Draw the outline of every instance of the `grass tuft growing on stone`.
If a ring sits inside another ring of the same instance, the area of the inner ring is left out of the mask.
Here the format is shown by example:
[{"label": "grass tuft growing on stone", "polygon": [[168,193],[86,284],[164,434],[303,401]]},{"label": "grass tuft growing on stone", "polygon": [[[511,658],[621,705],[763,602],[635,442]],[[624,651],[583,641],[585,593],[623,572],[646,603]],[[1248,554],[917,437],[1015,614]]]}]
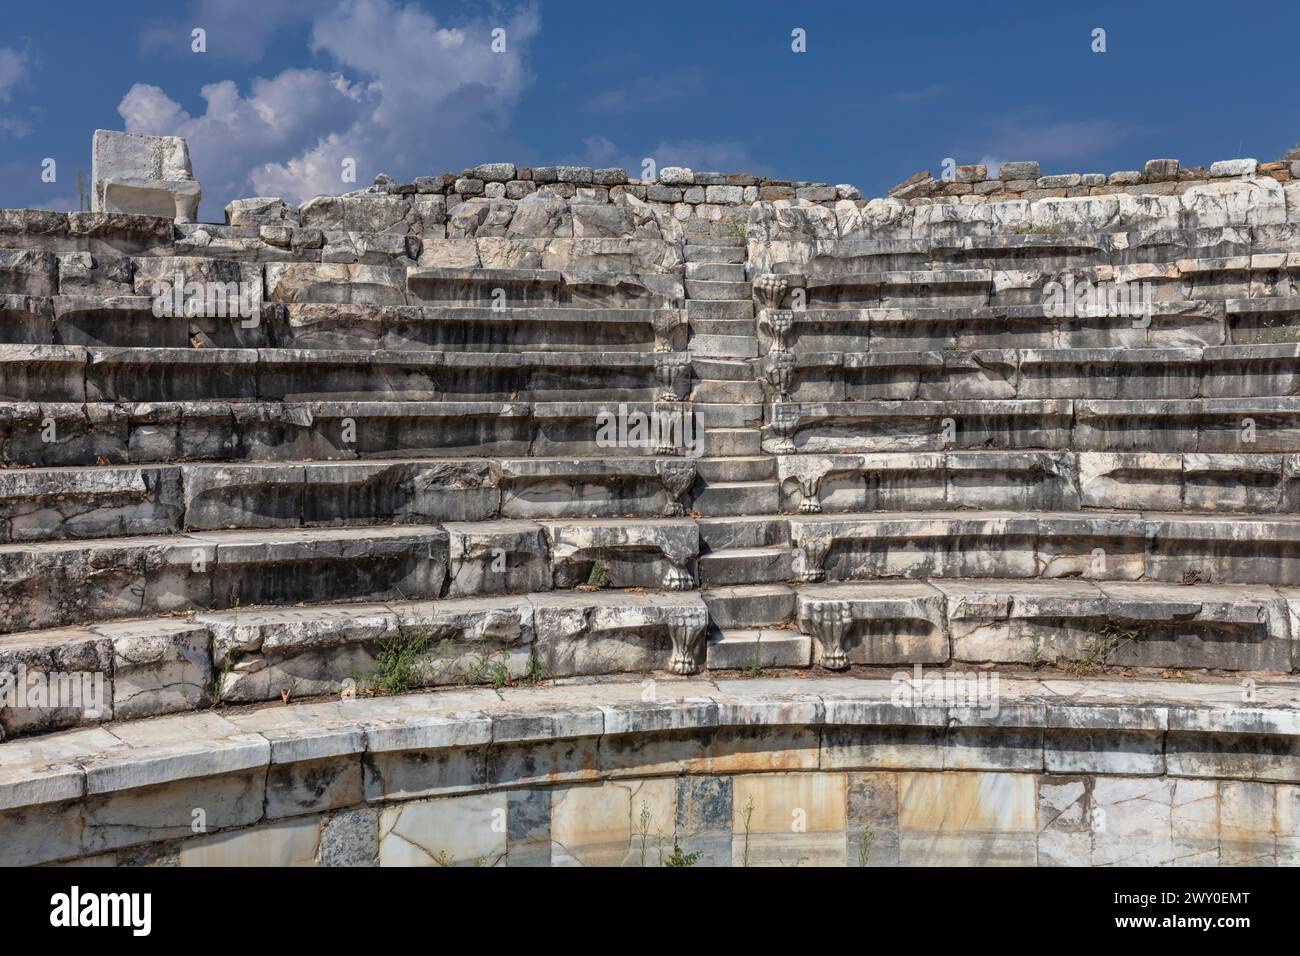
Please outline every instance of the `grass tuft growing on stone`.
[{"label": "grass tuft growing on stone", "polygon": [[374,686],[389,695],[405,693],[416,686],[419,662],[427,655],[431,642],[430,636],[424,628],[405,628],[399,624],[397,634],[391,638],[379,641],[375,661],[376,666],[368,681]]}]

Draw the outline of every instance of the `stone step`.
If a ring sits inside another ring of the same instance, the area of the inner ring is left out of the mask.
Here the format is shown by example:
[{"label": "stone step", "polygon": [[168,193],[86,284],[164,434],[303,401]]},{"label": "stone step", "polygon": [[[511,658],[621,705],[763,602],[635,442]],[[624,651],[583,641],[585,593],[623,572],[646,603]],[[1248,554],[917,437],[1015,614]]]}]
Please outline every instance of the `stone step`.
[{"label": "stone step", "polygon": [[[611,456],[596,458],[387,458],[362,461],[186,462],[174,464],[4,469],[0,471],[0,541],[21,542],[159,534],[181,531],[474,521],[507,518],[654,517],[717,507],[720,495],[749,500],[749,490],[716,490],[720,484],[770,485],[752,513],[823,514],[1006,509],[1090,514],[1122,508],[1155,516],[1161,512],[1239,513],[1293,515],[1300,512],[1300,459],[1282,455],[1088,453],[987,451],[765,456],[724,447],[724,455],[700,458]],[[703,432],[705,448],[734,445],[754,430],[720,429]],[[701,497],[714,503],[699,509]]]},{"label": "stone step", "polygon": [[765,398],[762,384],[752,381],[721,381],[699,380],[694,383],[690,395],[691,402],[698,403],[761,404]]},{"label": "stone step", "polygon": [[12,737],[113,720],[122,721],[207,708],[217,702],[239,704],[280,699],[286,689],[295,697],[335,695],[349,683],[359,689],[382,681],[386,655],[403,644],[412,663],[405,689],[516,680],[531,672],[551,679],[650,670],[696,673],[704,664],[708,612],[698,592],[573,591],[557,590],[486,599],[392,600],[379,603],[303,604],[293,607],[247,607],[172,617],[142,618],[8,635],[0,645],[0,664],[16,673],[20,666],[33,678],[75,661],[86,673],[102,679],[106,692],[96,708],[44,704],[0,709],[0,730]]},{"label": "stone step", "polygon": [[1299,462],[1287,455],[1266,454],[956,451],[849,455],[785,455],[777,457],[783,512],[890,511],[972,508],[1059,511],[1083,509],[1128,509],[1150,511],[1293,513],[1300,509]]},{"label": "stone step", "polygon": [[811,666],[812,640],[807,636],[791,629],[760,628],[756,629],[719,631],[711,634],[707,646],[707,667],[711,670],[747,670],[760,671],[764,668],[805,668]]},{"label": "stone step", "polygon": [[787,519],[796,554],[794,568],[802,581],[943,577],[1062,578],[1194,584],[1240,583],[1292,586],[1300,583],[1300,516],[1124,513],[1120,512],[1039,512],[973,511],[846,515],[797,515]]},{"label": "stone step", "polygon": [[1291,397],[1166,400],[996,399],[943,401],[783,403],[771,406],[780,421],[765,424],[763,447],[767,453],[892,452],[954,449],[1067,449],[1096,452],[1163,452],[1252,453],[1300,451],[1300,398]]},{"label": "stone step", "polygon": [[753,301],[747,296],[741,299],[727,300],[688,299],[685,304],[687,321],[692,324],[701,320],[717,320],[722,319],[754,321],[755,315]]},{"label": "stone step", "polygon": [[1293,309],[1283,313],[1233,313],[1222,304],[1183,300],[1157,303],[1148,321],[1145,316],[1055,316],[1041,304],[993,307],[966,302],[935,304],[924,301],[877,306],[855,307],[856,303],[841,303],[837,307],[815,306],[787,313],[794,317],[790,348],[797,352],[881,352],[914,351],[965,352],[992,349],[1137,348],[1173,348],[1253,344],[1291,344],[1300,336],[1300,321],[1292,321]]},{"label": "stone step", "polygon": [[715,550],[700,556],[699,561],[700,580],[706,587],[748,584],[785,582],[794,578],[793,564],[794,550],[788,547],[753,547]]},{"label": "stone step", "polygon": [[741,239],[722,236],[700,236],[690,235],[685,238],[685,246],[688,250],[704,248],[745,248],[745,242]]},{"label": "stone step", "polygon": [[746,245],[702,246],[692,245],[689,239],[685,249],[685,260],[688,265],[695,263],[704,264],[714,263],[723,264],[743,264],[746,259]]},{"label": "stone step", "polygon": [[449,522],[443,525],[206,532],[0,546],[0,588],[7,612],[0,633],[57,627],[133,616],[264,604],[521,593],[582,585],[680,590],[693,589],[700,534],[694,520],[684,519],[562,519]]},{"label": "stone step", "polygon": [[754,374],[751,364],[748,360],[705,357],[695,356],[691,360],[692,373],[697,381],[754,381]]},{"label": "stone step", "polygon": [[[1202,258],[1177,262],[1119,263],[1097,259],[1070,270],[1060,265],[1045,270],[1019,264],[1006,268],[971,268],[956,264],[933,268],[857,272],[842,266],[844,259],[814,273],[780,273],[781,285],[771,288],[780,305],[791,304],[799,294],[810,309],[861,308],[1040,308],[1049,303],[1058,315],[1074,318],[1130,317],[1179,299],[1208,303],[1294,295],[1291,275],[1300,271],[1300,257],[1291,266],[1284,256],[1254,256],[1264,267],[1252,269],[1249,257]],[[756,277],[764,273],[762,261],[749,264]],[[1089,287],[1108,297],[1095,301],[1088,299]],[[1061,278],[1062,272],[1072,276],[1073,286]],[[814,267],[832,264],[814,261]]]},{"label": "stone step", "polygon": [[[610,457],[597,459],[391,459],[360,462],[188,463],[158,465],[21,469],[0,470],[0,541],[15,542],[160,534],[190,530],[314,527],[389,523],[420,524],[441,521],[478,521],[499,518],[588,518],[674,515],[688,511],[697,463],[703,475],[705,459]],[[710,475],[770,476],[776,469],[772,459],[713,459]]]},{"label": "stone step", "polygon": [[706,429],[746,427],[757,429],[763,421],[764,407],[760,402],[748,402],[744,403],[724,402],[713,403],[703,402],[692,402],[688,405],[704,424]]},{"label": "stone step", "polygon": [[601,402],[305,402],[31,403],[0,403],[5,428],[0,433],[0,463],[22,466],[49,466],[211,460],[245,461],[332,460],[427,456],[640,457],[677,452],[696,455],[757,454],[757,447],[735,453],[703,447],[703,429],[756,427],[762,416],[761,404],[611,401]]},{"label": "stone step", "polygon": [[0,345],[0,400],[48,402],[114,401],[119,402],[240,401],[484,401],[657,400],[668,388],[677,387],[684,398],[689,354],[664,352],[452,352],[385,350],[166,348],[86,348],[79,346]]},{"label": "stone step", "polygon": [[1072,398],[1106,400],[1215,398],[1288,396],[1300,388],[1300,344],[1158,348],[989,349],[971,352],[953,351],[838,352],[794,353],[788,360],[792,366],[790,396],[794,401],[887,400],[1039,399]]},{"label": "stone step", "polygon": [[213,532],[0,546],[0,586],[7,611],[0,632],[58,627],[134,616],[263,603],[295,603],[348,598],[357,600],[440,595],[447,578],[449,532],[437,527],[412,525],[404,527]]},{"label": "stone step", "polygon": [[741,457],[706,458],[697,459],[695,463],[700,478],[707,482],[725,482],[770,481],[775,479],[777,474],[777,460],[770,456],[745,456]]},{"label": "stone step", "polygon": [[278,699],[286,688],[295,698],[335,694],[350,681],[364,686],[377,678],[386,645],[399,639],[418,648],[407,686],[415,688],[518,679],[531,672],[555,678],[657,670],[692,673],[701,669],[808,666],[810,648],[821,667],[962,663],[1049,666],[1086,676],[1109,668],[1144,667],[1289,672],[1299,663],[1290,622],[1300,611],[1300,590],[1288,588],[987,579],[786,586],[764,585],[672,593],[555,590],[504,597],[240,608],[11,634],[0,647],[0,665],[37,677],[76,660],[82,672],[102,677],[106,693],[92,706],[38,705],[0,710],[0,728],[11,738],[111,720],[122,721],[205,708],[217,701],[236,704]]},{"label": "stone step", "polygon": [[702,335],[717,336],[747,336],[751,337],[755,335],[755,324],[753,318],[731,319],[706,319],[692,319],[690,327],[691,335],[697,337]]},{"label": "stone step", "polygon": [[757,456],[762,454],[761,445],[761,432],[755,428],[715,428],[704,431],[703,454],[708,457]]},{"label": "stone step", "polygon": [[797,590],[799,628],[813,637],[815,658],[823,667],[838,669],[852,664],[1009,663],[1084,668],[1092,674],[1106,666],[1291,671],[1300,661],[1289,623],[1299,591],[1255,586],[1221,586],[1083,581],[933,580],[926,582],[808,585]]},{"label": "stone step", "polygon": [[140,295],[98,296],[79,294],[42,299],[0,294],[0,319],[5,343],[106,347],[190,347],[196,342],[208,348],[267,348],[428,350],[505,352],[514,351],[648,350],[672,347],[678,330],[684,331],[684,313],[675,303],[608,307],[595,303],[520,305],[369,304],[314,302],[263,303],[248,319],[238,315],[155,317],[152,297]]},{"label": "stone step", "polygon": [[782,516],[758,515],[702,518],[697,521],[701,538],[701,547],[704,552],[736,548],[748,548],[776,546],[788,546],[791,540],[788,520]]},{"label": "stone step", "polygon": [[794,620],[796,613],[796,589],[784,584],[767,584],[709,588],[701,593],[709,612],[711,625],[716,629],[729,630],[784,625]]},{"label": "stone step", "polygon": [[690,337],[689,350],[693,357],[697,356],[707,358],[752,358],[758,356],[758,341],[751,335],[728,335],[698,334]]},{"label": "stone step", "polygon": [[688,258],[685,269],[685,276],[688,283],[694,281],[713,281],[733,283],[746,283],[746,270],[743,264],[736,264],[712,262],[701,262]]},{"label": "stone step", "polygon": [[690,298],[713,301],[724,300],[739,300],[747,298],[751,291],[749,281],[731,281],[696,279],[686,278],[685,285],[687,294]]},{"label": "stone step", "polygon": [[779,490],[776,482],[769,480],[748,482],[710,482],[696,489],[692,502],[692,511],[707,516],[751,515],[775,513],[779,508]]}]

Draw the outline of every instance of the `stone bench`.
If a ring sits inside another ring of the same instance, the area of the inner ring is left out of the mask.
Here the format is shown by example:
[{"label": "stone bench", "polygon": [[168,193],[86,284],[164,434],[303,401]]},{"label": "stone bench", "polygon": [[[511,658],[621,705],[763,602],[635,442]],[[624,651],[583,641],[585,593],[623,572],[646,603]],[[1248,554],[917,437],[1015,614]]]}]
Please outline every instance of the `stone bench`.
[{"label": "stone bench", "polygon": [[800,580],[811,582],[897,578],[1045,578],[1082,577],[1095,580],[1147,581],[1173,583],[1236,583],[1292,586],[1300,583],[1300,524],[1295,517],[1248,515],[1233,516],[991,511],[987,512],[803,516],[787,518],[795,552],[793,570]]},{"label": "stone bench", "polygon": [[3,633],[174,611],[268,603],[290,604],[327,600],[344,595],[355,600],[402,596],[439,596],[447,578],[447,532],[439,528],[411,525],[402,527],[294,530],[221,531],[135,537],[0,545],[0,594],[6,608]]},{"label": "stone bench", "polygon": [[936,579],[925,582],[809,585],[796,589],[799,628],[814,638],[815,660],[830,670],[855,665],[956,662],[1046,665],[1061,661],[1096,670],[1105,666],[1215,668],[1240,671],[1290,671],[1297,665],[1297,640],[1289,629],[1296,591],[1283,588],[1132,583],[1065,580],[968,581]]}]

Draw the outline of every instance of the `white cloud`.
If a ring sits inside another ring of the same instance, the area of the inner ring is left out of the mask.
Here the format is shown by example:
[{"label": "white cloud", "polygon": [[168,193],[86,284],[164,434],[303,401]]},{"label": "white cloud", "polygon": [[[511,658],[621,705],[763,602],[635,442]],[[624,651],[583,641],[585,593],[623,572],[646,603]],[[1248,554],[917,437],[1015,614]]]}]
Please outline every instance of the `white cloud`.
[{"label": "white cloud", "polygon": [[[212,218],[211,207],[249,193],[279,195],[294,203],[318,194],[343,192],[366,185],[377,171],[407,178],[478,160],[489,145],[498,144],[518,97],[531,81],[522,55],[541,26],[535,7],[523,5],[507,15],[445,26],[416,6],[401,6],[393,0],[350,0],[320,15],[313,23],[310,46],[337,66],[338,70],[292,69],[253,82],[246,96],[232,80],[204,86],[200,92],[207,109],[193,117],[162,89],[137,83],[118,106],[129,131],[185,136],[189,144],[195,175],[205,186],[205,218]],[[339,175],[344,158],[356,160],[357,184],[345,183]],[[498,54],[491,49],[493,28],[505,29],[506,51]]]},{"label": "white cloud", "polygon": [[28,53],[5,47],[0,49],[0,102],[9,103],[14,88],[26,81],[30,65]]},{"label": "white cloud", "polygon": [[[32,66],[31,58],[27,52],[0,46],[0,103],[9,104],[14,91],[27,83]],[[25,136],[32,130],[30,124],[21,117],[0,115],[0,137],[8,136],[18,138]]]}]

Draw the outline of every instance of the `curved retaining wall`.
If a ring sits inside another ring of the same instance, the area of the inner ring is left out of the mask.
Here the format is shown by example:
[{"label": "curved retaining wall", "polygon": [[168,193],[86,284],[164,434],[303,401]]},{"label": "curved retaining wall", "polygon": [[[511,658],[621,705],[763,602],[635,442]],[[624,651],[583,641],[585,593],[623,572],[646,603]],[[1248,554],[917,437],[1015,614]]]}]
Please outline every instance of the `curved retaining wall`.
[{"label": "curved retaining wall", "polygon": [[1300,862],[1300,734],[1294,683],[1240,686],[993,678],[956,684],[949,682],[851,679],[624,682],[463,691],[206,713],[115,724],[5,743],[0,764],[0,862],[193,865],[658,865],[674,860],[690,865],[1101,864],[1283,864]]}]

